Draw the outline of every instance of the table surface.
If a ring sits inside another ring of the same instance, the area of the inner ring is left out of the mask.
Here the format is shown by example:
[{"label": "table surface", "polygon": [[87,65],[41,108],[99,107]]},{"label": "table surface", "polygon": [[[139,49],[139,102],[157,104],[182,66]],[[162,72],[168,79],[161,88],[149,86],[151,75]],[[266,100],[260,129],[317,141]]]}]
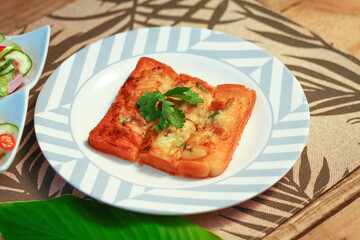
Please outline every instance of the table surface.
[{"label": "table surface", "polygon": [[[357,169],[317,199],[311,203],[269,234],[263,239],[283,239],[287,238],[306,239],[324,239],[324,233],[332,239],[360,239],[360,210],[358,207],[360,204],[360,169]],[[354,31],[354,29],[360,29],[360,0],[354,0],[339,1],[333,0],[260,0],[269,8],[282,14],[286,17],[301,25],[319,35],[326,40],[344,49],[354,56],[360,59],[360,31]],[[23,27],[32,22],[76,0],[50,0],[46,1],[38,0],[18,0],[16,1],[7,1],[1,6],[5,9],[0,17],[0,28],[2,32],[10,32]],[[13,19],[11,22],[5,21],[10,15]],[[29,5],[33,6],[28,9]]]},{"label": "table surface", "polygon": [[[357,169],[351,174],[310,204],[297,214],[266,237],[264,239],[280,239],[289,238],[312,239],[323,239],[324,232],[333,239],[359,239],[360,235],[360,211],[358,207],[360,204],[360,169]],[[360,0],[345,0],[341,1],[333,0],[260,0],[269,8],[278,12],[311,31],[316,33],[326,40],[346,50],[355,57],[360,58],[360,31],[354,31],[354,29],[360,29]]]},{"label": "table surface", "polygon": [[[351,174],[297,214],[266,237],[265,239],[282,239],[285,237],[296,237],[302,239],[323,239],[324,232],[333,239],[359,239],[360,235],[360,211],[358,207],[360,204],[360,169],[357,169]],[[271,9],[279,12],[295,22],[316,33],[326,40],[346,50],[359,59],[360,57],[360,31],[354,31],[354,29],[360,29],[360,0],[344,0],[342,1],[332,0],[260,0]]]}]

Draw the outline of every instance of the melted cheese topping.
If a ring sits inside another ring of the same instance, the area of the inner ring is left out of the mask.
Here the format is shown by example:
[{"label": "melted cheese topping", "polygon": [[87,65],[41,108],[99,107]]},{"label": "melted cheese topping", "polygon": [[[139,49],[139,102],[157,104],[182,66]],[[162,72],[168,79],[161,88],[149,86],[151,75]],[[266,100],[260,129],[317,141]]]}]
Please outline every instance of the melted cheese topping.
[{"label": "melted cheese topping", "polygon": [[191,90],[198,93],[200,98],[204,99],[204,103],[199,103],[195,105],[190,104],[186,102],[180,105],[179,109],[183,110],[185,114],[187,119],[191,120],[193,122],[198,126],[202,124],[208,117],[209,109],[211,105],[212,98],[211,94],[202,90],[197,87],[192,87]]},{"label": "melted cheese topping", "polygon": [[211,148],[214,148],[214,138],[213,134],[209,131],[206,131],[203,129],[193,133],[187,143],[187,147],[184,152],[183,150],[182,158],[185,159],[194,159],[198,158],[203,157],[209,154]]},{"label": "melted cheese topping", "polygon": [[172,125],[170,125],[169,129],[159,132],[152,145],[154,148],[161,149],[162,153],[166,155],[176,155],[177,158],[189,159],[193,159],[205,156],[209,154],[208,145],[205,145],[213,142],[213,137],[208,136],[214,133],[210,132],[203,132],[199,134],[197,131],[199,126],[202,126],[209,116],[209,109],[211,106],[212,98],[212,94],[202,90],[195,86],[195,84],[190,84],[190,86],[186,85],[184,86],[190,87],[193,92],[197,92],[204,101],[204,103],[200,103],[193,105],[181,100],[168,99],[175,103],[175,107],[183,111],[186,117],[186,121],[181,129],[177,129]]},{"label": "melted cheese topping", "polygon": [[182,128],[178,129],[172,125],[166,130],[159,132],[158,136],[157,137],[154,141],[152,145],[155,148],[161,149],[161,150],[164,154],[171,155],[175,154],[175,152],[180,152],[180,151],[186,143],[188,140],[190,136],[196,129],[195,125],[191,122],[187,120]]}]

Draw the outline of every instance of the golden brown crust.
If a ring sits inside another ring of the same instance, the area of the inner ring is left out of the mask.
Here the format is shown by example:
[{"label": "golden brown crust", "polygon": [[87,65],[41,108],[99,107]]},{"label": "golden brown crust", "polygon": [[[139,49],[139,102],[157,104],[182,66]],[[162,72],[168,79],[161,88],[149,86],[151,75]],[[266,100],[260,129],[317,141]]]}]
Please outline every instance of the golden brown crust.
[{"label": "golden brown crust", "polygon": [[[199,178],[214,177],[223,173],[228,166],[235,150],[241,138],[242,133],[251,115],[256,99],[256,94],[254,90],[249,89],[242,85],[230,84],[219,85],[215,87],[200,79],[184,74],[177,74],[171,67],[150,58],[141,58],[136,67],[119,91],[112,105],[105,116],[94,129],[90,132],[88,141],[91,146],[99,151],[111,154],[130,161],[139,161],[140,165],[146,164],[174,175],[182,175],[186,177]],[[204,102],[196,105],[192,105],[185,102],[173,99],[175,106],[185,112],[186,120],[183,128],[177,129],[171,125],[167,130],[156,132],[153,128],[155,123],[148,123],[141,115],[136,105],[139,97],[144,91],[159,91],[163,93],[178,86],[185,86],[198,93]],[[215,115],[209,118],[211,114]]]},{"label": "golden brown crust", "polygon": [[138,151],[143,139],[148,125],[146,121],[141,115],[136,106],[137,99],[145,91],[153,91],[158,89],[154,85],[154,81],[144,81],[144,78],[151,78],[151,74],[155,72],[159,73],[164,76],[176,77],[176,72],[164,64],[149,58],[141,58],[138,62],[136,67],[119,91],[114,102],[104,117],[94,129],[89,133],[88,142],[91,147],[105,153],[111,154],[130,161],[136,161],[138,157]]},{"label": "golden brown crust", "polygon": [[[216,104],[212,104],[213,111],[222,111],[219,115],[215,116],[213,120],[206,122],[203,128],[192,134],[188,142],[188,147],[196,146],[201,146],[206,153],[209,153],[204,156],[197,158],[191,159],[191,155],[184,155],[180,161],[179,165],[179,169],[185,169],[187,177],[192,173],[196,173],[192,177],[202,178],[207,177],[214,177],[220,175],[226,170],[239,143],[243,131],[251,115],[256,99],[256,94],[254,90],[248,89],[241,85],[225,84],[227,85],[220,85],[216,88],[213,100]],[[224,102],[221,104],[218,102]]]}]

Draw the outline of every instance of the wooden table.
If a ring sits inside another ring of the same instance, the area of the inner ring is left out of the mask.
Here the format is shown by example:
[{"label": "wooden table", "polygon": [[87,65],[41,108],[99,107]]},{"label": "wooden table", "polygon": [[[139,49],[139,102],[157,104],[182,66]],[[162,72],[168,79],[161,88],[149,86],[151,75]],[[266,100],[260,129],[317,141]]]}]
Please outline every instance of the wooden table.
[{"label": "wooden table", "polygon": [[[343,180],[307,206],[286,222],[265,237],[265,239],[286,239],[290,238],[301,239],[360,239],[360,211],[359,207],[360,203],[360,169],[357,169]],[[316,33],[328,41],[346,50],[355,57],[360,58],[360,31],[354,31],[354,29],[360,30],[360,0],[354,0],[338,1],[336,0],[260,0],[271,9],[281,13],[290,19]],[[2,5],[3,13],[0,17],[0,28],[3,33],[10,32],[23,27],[32,22],[75,0],[49,0],[45,2],[40,0],[18,0],[16,1],[7,1]]]}]

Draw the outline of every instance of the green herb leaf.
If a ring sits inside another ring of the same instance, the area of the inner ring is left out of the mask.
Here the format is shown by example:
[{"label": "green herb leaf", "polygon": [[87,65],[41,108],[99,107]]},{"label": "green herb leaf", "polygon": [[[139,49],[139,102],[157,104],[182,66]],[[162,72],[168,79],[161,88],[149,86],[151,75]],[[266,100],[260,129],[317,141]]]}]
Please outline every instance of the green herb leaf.
[{"label": "green herb leaf", "polygon": [[169,116],[170,118],[171,123],[177,128],[182,128],[185,122],[185,115],[181,110],[177,109],[175,109],[173,113]]},{"label": "green herb leaf", "polygon": [[189,239],[220,239],[218,236],[194,224],[179,216],[162,216],[142,214],[124,210],[99,203],[93,200],[83,200],[70,195],[66,195],[50,200],[40,201],[0,203],[0,231],[4,239],[8,240],[23,239],[31,240],[40,239],[51,239],[55,240],[72,239],[86,239],[90,240],[107,239],[132,239],[136,240],[151,239],[165,240],[170,239],[174,240]]},{"label": "green herb leaf", "polygon": [[171,123],[169,119],[170,117],[174,112],[176,110],[171,106],[175,104],[169,101],[165,100],[163,102],[162,100],[162,105],[160,108],[160,115],[159,124],[153,128],[157,129],[156,130],[156,131],[160,131],[169,127]]},{"label": "green herb leaf", "polygon": [[156,104],[160,101],[164,101],[166,100],[164,96],[161,92],[157,91],[158,92],[145,92],[140,96],[138,102],[136,103],[140,106],[140,110],[141,114],[146,120],[151,122],[156,120],[156,119],[160,117],[161,111],[157,110]]},{"label": "green herb leaf", "polygon": [[178,87],[173,89],[172,89],[165,93],[164,95],[167,96],[175,97],[186,101],[187,102],[191,104],[203,103],[204,102],[202,98],[199,98],[199,94],[189,89],[191,88],[185,87]]},{"label": "green herb leaf", "polygon": [[163,95],[167,96],[171,96],[184,94],[184,92],[186,92],[190,90],[190,88],[188,87],[178,87],[174,88],[168,91]]},{"label": "green herb leaf", "polygon": [[208,117],[208,119],[212,119],[217,115],[219,114],[219,111],[217,111],[215,112]]},{"label": "green herb leaf", "polygon": [[191,91],[189,91],[185,93],[185,97],[183,98],[181,98],[191,104],[205,103],[203,102],[205,101],[201,98],[199,98],[199,94],[195,92]]},{"label": "green herb leaf", "polygon": [[183,127],[185,120],[185,114],[180,110],[173,108],[174,103],[166,99],[166,97],[176,97],[186,101],[192,104],[196,104],[204,101],[200,97],[199,99],[199,94],[190,90],[190,88],[186,87],[178,87],[168,91],[164,94],[158,91],[156,92],[144,92],[139,98],[137,104],[139,107],[142,116],[148,121],[152,122],[159,118],[159,124],[153,127],[158,131],[163,130],[167,128],[172,124],[177,128]]}]

